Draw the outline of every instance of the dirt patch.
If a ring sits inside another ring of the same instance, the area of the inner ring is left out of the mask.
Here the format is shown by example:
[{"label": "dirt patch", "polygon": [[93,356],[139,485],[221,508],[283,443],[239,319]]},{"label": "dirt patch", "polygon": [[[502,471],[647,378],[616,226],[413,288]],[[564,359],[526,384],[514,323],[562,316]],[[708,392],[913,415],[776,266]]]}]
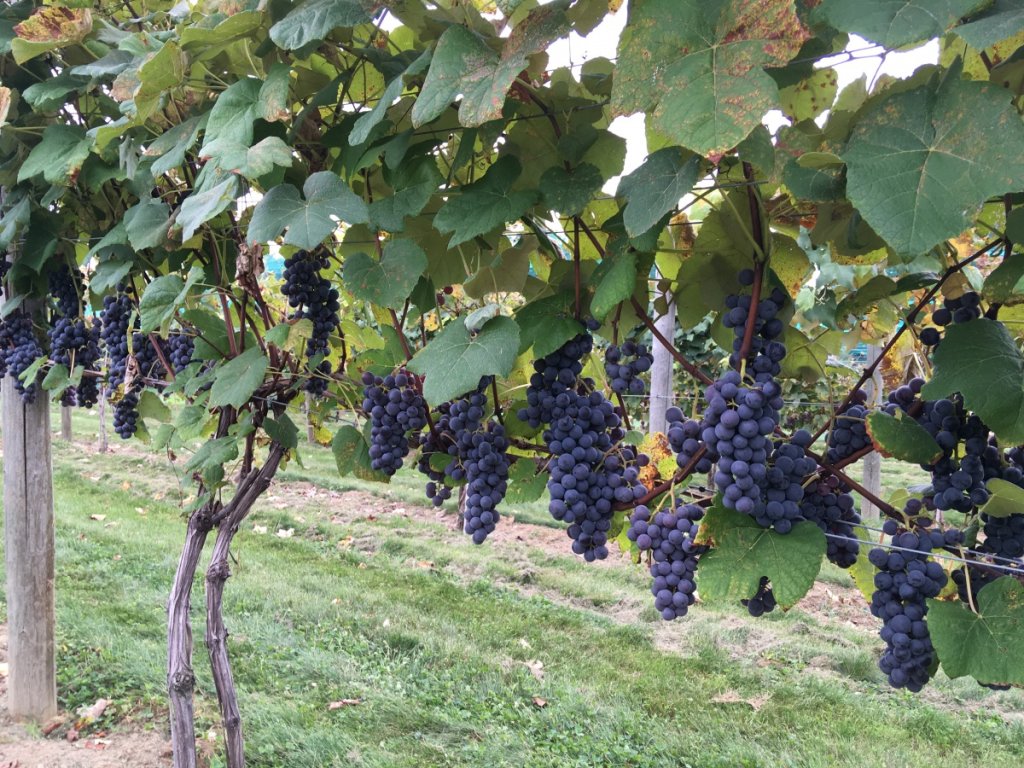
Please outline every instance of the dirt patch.
[{"label": "dirt patch", "polygon": [[7,711],[7,634],[5,625],[0,625],[0,768],[165,768],[171,765],[170,742],[159,732],[125,729],[109,733],[100,733],[85,735],[72,742],[67,739],[67,728],[55,729],[53,738],[40,737],[10,718]]}]

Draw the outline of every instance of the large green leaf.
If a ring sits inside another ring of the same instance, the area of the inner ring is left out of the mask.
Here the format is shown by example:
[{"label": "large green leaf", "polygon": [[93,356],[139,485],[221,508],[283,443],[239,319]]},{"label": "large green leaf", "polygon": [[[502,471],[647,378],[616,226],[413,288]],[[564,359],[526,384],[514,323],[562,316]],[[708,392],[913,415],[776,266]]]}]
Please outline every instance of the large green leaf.
[{"label": "large green leaf", "polygon": [[870,225],[898,254],[921,255],[937,243],[966,229],[986,198],[1019,188],[1024,172],[1024,127],[1005,89],[986,83],[963,80],[952,70],[943,80],[935,78],[929,85],[891,96],[875,105],[858,121],[843,156],[848,166],[847,188],[849,197]]},{"label": "large green leaf", "polygon": [[244,78],[232,84],[219,95],[212,108],[206,126],[204,141],[204,148],[217,140],[230,140],[247,146],[252,142],[254,121],[263,113],[259,95],[264,81],[253,78]]},{"label": "large green leaf", "polygon": [[962,602],[946,602],[930,598],[927,618],[931,639],[937,651],[943,669],[949,677],[954,678],[969,675],[980,683],[994,685],[1024,685],[1024,586],[1011,576],[1003,576],[979,590],[977,602],[978,613],[974,613]]},{"label": "large green leaf", "polygon": [[942,342],[933,354],[934,375],[922,390],[922,395],[930,401],[959,392],[963,397],[965,407],[975,412],[1001,440],[1014,445],[1024,443],[1024,358],[1013,337],[1002,323],[983,318],[946,327]]},{"label": "large green leaf", "polygon": [[138,250],[157,247],[166,241],[170,220],[170,209],[167,204],[156,198],[148,198],[127,210],[124,217],[125,229],[129,241],[133,248]]},{"label": "large green leaf", "polygon": [[267,358],[258,346],[253,346],[231,360],[218,370],[211,390],[210,406],[231,406],[238,408],[245,404],[262,383],[269,363]]},{"label": "large green leaf", "polygon": [[628,251],[613,257],[609,255],[594,272],[592,279],[596,287],[591,303],[590,309],[595,319],[602,320],[621,302],[630,299],[636,287],[637,277],[637,261],[635,252]]},{"label": "large green leaf", "polygon": [[390,478],[385,474],[372,470],[369,447],[362,433],[353,426],[344,425],[335,434],[331,445],[339,475],[346,476],[350,475],[365,480],[389,482]]},{"label": "large green leaf", "polygon": [[132,94],[137,114],[143,119],[149,116],[157,109],[161,97],[165,92],[182,84],[186,75],[188,60],[186,54],[173,42],[169,41],[147,59],[138,69],[139,85]]},{"label": "large green leaf", "polygon": [[286,50],[296,50],[315,40],[322,40],[332,31],[339,27],[350,27],[369,21],[371,17],[359,0],[308,0],[296,6],[283,18],[271,27],[270,36],[274,43]]},{"label": "large green leaf", "polygon": [[368,207],[337,175],[327,171],[310,174],[303,186],[303,200],[296,188],[289,184],[281,184],[271,189],[256,206],[248,229],[248,238],[251,243],[272,241],[286,229],[284,243],[308,249],[316,247],[344,221],[351,224],[368,222]]},{"label": "large green leaf", "polygon": [[881,411],[874,411],[868,415],[866,422],[868,432],[875,447],[883,456],[918,464],[932,464],[942,456],[942,450],[929,433],[913,419],[898,411],[893,416]]},{"label": "large green leaf", "polygon": [[392,194],[385,197],[378,197],[369,207],[369,215],[371,223],[380,229],[391,232],[398,232],[404,230],[406,217],[419,215],[444,180],[437,168],[436,161],[432,156],[422,156],[414,160],[408,160],[392,170],[385,168],[385,178],[393,188]]},{"label": "large green leaf", "polygon": [[582,163],[570,170],[560,165],[547,169],[541,177],[540,182],[544,203],[563,215],[572,216],[581,213],[605,181],[597,167],[589,163]]},{"label": "large green leaf", "polygon": [[500,54],[495,52],[484,38],[462,25],[451,25],[440,37],[422,88],[412,111],[412,123],[417,127],[436,119],[460,94],[459,121],[462,126],[477,126],[501,116],[507,93],[520,72],[527,67],[529,56],[545,49],[569,29],[560,3],[533,10],[527,18],[517,25],[504,43]]},{"label": "large green leaf", "polygon": [[854,3],[847,0],[824,0],[815,10],[816,16],[842,32],[853,33],[890,49],[898,48],[912,43],[940,37],[962,17],[984,3],[977,0],[858,0]]},{"label": "large green leaf", "polygon": [[41,140],[32,150],[19,168],[17,177],[19,182],[24,181],[41,174],[46,182],[52,184],[66,184],[77,175],[89,153],[92,142],[86,135],[84,129],[76,126],[53,124],[46,127]]},{"label": "large green leaf", "polygon": [[203,277],[202,269],[198,266],[192,268],[185,280],[176,274],[163,275],[155,278],[147,286],[139,302],[139,312],[140,330],[145,333],[155,330],[170,320],[184,304],[190,291]]},{"label": "large green leaf", "polygon": [[984,12],[967,23],[957,27],[953,31],[972,47],[980,51],[995,45],[1018,34],[1024,25],[1024,6],[1017,0],[996,0],[985,8]]},{"label": "large green leaf", "polygon": [[644,111],[655,130],[700,154],[718,156],[741,142],[760,121],[765,112],[778,106],[778,87],[763,68],[783,66],[796,55],[807,36],[792,0],[634,0],[629,4],[628,21],[619,42],[618,65],[613,88],[613,107],[618,115]]},{"label": "large green leaf", "polygon": [[792,607],[810,590],[819,571],[826,548],[825,534],[813,523],[805,521],[797,524],[785,535],[761,527],[750,516],[716,505],[710,511],[702,524],[698,540],[702,543],[713,545],[713,549],[701,556],[698,583],[701,598],[706,601],[736,601],[752,597],[757,591],[761,577],[768,577],[779,605],[784,609]]},{"label": "large green leaf", "polygon": [[701,165],[700,157],[687,152],[678,147],[667,147],[649,155],[641,166],[620,181],[617,193],[626,198],[628,204],[623,212],[623,224],[631,237],[636,237],[648,231],[667,213],[675,208],[682,197],[691,191],[698,178]]},{"label": "large green leaf", "polygon": [[270,135],[251,147],[229,138],[221,138],[205,145],[202,152],[203,156],[212,159],[222,170],[238,174],[250,179],[257,179],[269,173],[275,166],[288,167],[293,163],[292,150],[280,137]]},{"label": "large green leaf", "polygon": [[991,478],[985,483],[990,495],[989,499],[979,511],[991,517],[1008,517],[1012,515],[1022,514],[1024,510],[1024,488],[1001,478]]},{"label": "large green leaf", "polygon": [[404,88],[404,78],[419,75],[428,64],[431,58],[431,52],[427,50],[414,60],[405,71],[394,78],[388,85],[383,94],[371,110],[361,115],[356,121],[349,135],[349,144],[353,146],[360,145],[368,139],[372,131],[385,117],[393,102],[401,96]]},{"label": "large green leaf", "polygon": [[239,182],[235,176],[228,176],[215,185],[205,190],[195,192],[183,201],[176,221],[182,230],[182,240],[189,240],[202,224],[218,215],[236,200]]},{"label": "large green leaf", "polygon": [[399,309],[409,296],[427,265],[427,257],[422,248],[411,239],[390,240],[383,249],[383,258],[378,262],[361,251],[345,258],[343,276],[345,287],[357,298],[384,307]]},{"label": "large green leaf", "polygon": [[521,351],[525,351],[533,346],[533,356],[538,359],[546,356],[586,330],[580,322],[574,319],[572,310],[573,298],[565,293],[536,300],[520,308],[515,315],[521,330]]},{"label": "large green leaf", "polygon": [[511,191],[512,186],[521,173],[520,162],[514,156],[504,156],[492,165],[482,179],[466,186],[451,196],[434,218],[434,225],[439,232],[454,232],[448,244],[450,248],[518,219],[537,199],[537,193],[532,191]]},{"label": "large green leaf", "polygon": [[[1002,259],[998,267],[986,277],[982,293],[989,302],[1001,304],[1016,304],[1024,302],[1024,254],[1015,251],[1007,258]],[[1015,209],[1013,213],[1024,213],[1024,209]]]},{"label": "large green leaf", "polygon": [[423,394],[429,405],[436,406],[474,389],[482,377],[489,375],[506,376],[510,373],[517,357],[519,346],[519,326],[509,317],[496,317],[486,323],[478,333],[472,334],[463,322],[452,322],[409,362],[409,370],[424,376]]}]

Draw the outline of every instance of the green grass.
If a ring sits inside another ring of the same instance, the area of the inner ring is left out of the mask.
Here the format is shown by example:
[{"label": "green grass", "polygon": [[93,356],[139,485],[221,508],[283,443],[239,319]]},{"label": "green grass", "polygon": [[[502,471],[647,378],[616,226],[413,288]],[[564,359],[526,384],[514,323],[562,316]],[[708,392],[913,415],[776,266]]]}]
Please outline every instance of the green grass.
[{"label": "green grass", "polygon": [[[755,621],[741,611],[698,607],[684,620],[662,623],[650,607],[645,578],[638,568],[622,561],[593,566],[543,543],[552,531],[521,527],[525,541],[475,547],[451,527],[451,516],[408,515],[392,509],[420,502],[414,479],[402,475],[375,498],[365,494],[370,485],[336,478],[328,451],[306,449],[304,468],[290,464],[237,538],[225,609],[250,758],[254,767],[443,766],[666,766],[1018,766],[1024,757],[1024,696],[940,677],[926,695],[916,696],[888,689],[876,667],[879,640],[872,633],[804,606]],[[95,423],[75,413],[81,443],[55,446],[60,694],[62,706],[72,710],[101,696],[115,700],[103,728],[125,719],[164,729],[164,606],[184,533],[180,488],[168,461],[116,445],[117,453],[97,456],[85,443]],[[197,652],[199,734],[217,727],[216,701],[202,643],[203,603],[201,573],[193,606]],[[849,576],[835,568],[823,571],[826,587],[848,594]],[[516,510],[518,520],[540,517],[539,508]],[[359,705],[331,710],[329,703],[359,698]],[[542,680],[526,665],[543,662]],[[292,527],[291,539],[273,535]]]}]

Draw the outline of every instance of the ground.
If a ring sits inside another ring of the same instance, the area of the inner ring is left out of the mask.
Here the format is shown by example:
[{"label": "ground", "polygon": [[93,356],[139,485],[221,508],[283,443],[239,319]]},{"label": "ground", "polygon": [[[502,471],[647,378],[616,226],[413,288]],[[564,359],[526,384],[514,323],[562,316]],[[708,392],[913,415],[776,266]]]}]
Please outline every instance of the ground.
[{"label": "ground", "polygon": [[[1018,767],[1024,759],[1024,694],[992,691],[942,676],[920,697],[891,690],[877,670],[877,624],[847,574],[827,565],[813,591],[793,610],[753,621],[742,609],[699,606],[686,619],[663,623],[653,610],[644,572],[622,555],[589,565],[569,553],[569,540],[539,504],[513,506],[485,545],[475,548],[455,526],[453,513],[423,506],[420,479],[402,472],[388,487],[337,478],[329,451],[311,447],[282,471],[238,537],[224,606],[251,763],[255,768],[358,766],[702,766],[906,766],[931,763]],[[71,714],[46,738],[0,719],[0,766],[157,766],[168,765],[163,684],[164,603],[180,546],[190,486],[180,473],[184,458],[153,455],[138,443],[116,443],[108,455],[93,449],[94,420],[76,412],[76,442],[54,446],[58,553],[59,687],[62,707]],[[201,640],[204,602],[201,575],[194,593],[198,731],[205,764],[223,766],[216,703]],[[79,712],[103,697],[113,702],[98,721],[82,725],[77,742],[66,740]],[[884,475],[894,488],[910,470],[889,464]]]}]

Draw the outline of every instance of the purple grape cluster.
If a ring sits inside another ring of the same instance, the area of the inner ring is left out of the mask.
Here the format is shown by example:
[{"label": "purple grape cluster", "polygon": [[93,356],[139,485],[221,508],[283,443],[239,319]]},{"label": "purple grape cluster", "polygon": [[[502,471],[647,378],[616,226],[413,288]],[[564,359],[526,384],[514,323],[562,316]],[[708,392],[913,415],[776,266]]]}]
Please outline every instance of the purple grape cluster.
[{"label": "purple grape cluster", "polygon": [[100,336],[107,358],[108,380],[111,387],[115,388],[124,382],[129,352],[129,332],[133,307],[123,285],[114,293],[103,298],[103,309],[100,314],[101,322]]},{"label": "purple grape cluster", "polygon": [[485,428],[472,432],[463,432],[459,441],[466,443],[461,448],[467,486],[464,514],[464,532],[471,535],[474,544],[482,544],[488,535],[494,531],[500,516],[498,506],[504,499],[507,489],[509,461],[507,452],[509,445],[503,426],[494,422],[488,422]]},{"label": "purple grape cluster", "polygon": [[807,520],[815,523],[826,535],[827,548],[826,555],[829,561],[841,568],[849,568],[856,562],[860,551],[855,528],[862,522],[850,491],[835,476],[827,475],[818,477],[806,486],[800,506],[802,516]]},{"label": "purple grape cluster", "polygon": [[578,335],[547,356],[534,362],[534,369],[527,391],[527,406],[518,412],[518,418],[534,428],[551,423],[557,400],[561,394],[567,394],[562,400],[562,407],[568,403],[570,392],[574,391],[583,368],[582,359],[593,349],[593,339],[588,333]]},{"label": "purple grape cluster", "polygon": [[[666,410],[667,432],[667,437],[670,447],[676,455],[677,465],[681,468],[688,466],[702,446],[706,446],[701,439],[703,428],[702,423],[694,419],[686,419],[682,411],[677,407],[673,406]],[[694,468],[695,472],[705,474],[709,472],[718,457],[713,450],[705,450],[704,454],[697,462]]]},{"label": "purple grape cluster", "polygon": [[426,406],[410,375],[403,370],[380,378],[367,370],[362,377],[364,389],[363,411],[369,415],[371,422],[371,431],[369,452],[372,469],[392,477],[402,465],[403,460],[409,451],[409,435],[422,429],[426,424]]},{"label": "purple grape cluster", "polygon": [[699,557],[708,548],[695,542],[699,522],[704,515],[704,510],[695,504],[678,504],[670,511],[660,511],[652,516],[648,506],[640,505],[634,509],[627,536],[643,552],[651,552],[650,573],[652,577],[651,591],[655,599],[655,606],[664,620],[671,620],[685,615],[695,600],[696,583],[695,578]]},{"label": "purple grape cluster", "polygon": [[969,291],[958,297],[945,299],[942,307],[937,308],[932,314],[931,320],[937,327],[927,327],[922,330],[919,336],[921,343],[926,346],[934,348],[938,346],[942,338],[942,333],[938,328],[944,328],[951,324],[961,324],[982,317],[981,297],[977,292]]},{"label": "purple grape cluster", "polygon": [[928,682],[934,653],[926,621],[927,607],[926,599],[936,597],[947,583],[947,577],[941,566],[929,558],[933,548],[945,546],[945,535],[939,531],[900,531],[891,519],[887,527],[892,533],[893,548],[878,547],[871,550],[869,560],[878,570],[874,578],[875,590],[872,597],[871,613],[884,621],[880,634],[887,647],[878,665],[887,676],[892,686],[917,692]]},{"label": "purple grape cluster", "polygon": [[16,310],[0,322],[0,374],[13,376],[15,388],[25,403],[34,402],[38,389],[35,381],[22,381],[22,374],[30,368],[44,353],[35,335],[31,318],[21,310]]},{"label": "purple grape cluster", "polygon": [[626,341],[621,346],[611,345],[606,349],[604,366],[611,390],[618,394],[642,395],[646,393],[646,386],[640,375],[650,370],[653,363],[653,355],[646,346],[632,341]]},{"label": "purple grape cluster", "polygon": [[56,364],[64,366],[70,374],[78,367],[82,367],[82,377],[79,385],[67,387],[62,394],[61,403],[66,406],[78,405],[84,407],[95,405],[99,397],[98,374],[98,364],[100,356],[99,340],[99,327],[94,323],[88,323],[81,315],[81,304],[79,298],[81,283],[80,273],[63,263],[59,268],[51,272],[48,277],[49,289],[55,301],[55,307],[48,334],[51,360]]},{"label": "purple grape cluster", "polygon": [[862,390],[857,390],[849,404],[836,414],[835,419],[829,432],[826,457],[829,463],[834,464],[871,445],[871,440],[867,432],[867,416],[871,412],[865,404],[868,395]]},{"label": "purple grape cluster", "polygon": [[756,618],[773,611],[777,605],[776,599],[770,585],[770,580],[766,577],[762,576],[757,589],[753,597],[740,601],[748,611],[751,616]]},{"label": "purple grape cluster", "polygon": [[193,336],[183,331],[179,331],[169,334],[167,341],[168,359],[176,375],[182,373],[192,361],[195,349],[195,341]]},{"label": "purple grape cluster", "polygon": [[[763,382],[778,375],[786,352],[784,344],[778,340],[786,326],[777,316],[787,299],[786,295],[780,288],[774,288],[767,298],[761,298],[757,305],[750,350],[745,363],[749,368],[755,381]],[[723,324],[734,332],[733,351],[730,357],[730,366],[740,369],[739,355],[752,302],[752,296],[748,294],[734,294],[728,296],[725,302],[727,310],[723,318]],[[744,269],[738,275],[739,284],[745,287],[754,284],[754,270]]]},{"label": "purple grape cluster", "polygon": [[[310,319],[314,328],[306,347],[306,355],[309,360],[330,354],[330,337],[340,323],[339,312],[340,308],[339,293],[320,272],[329,267],[329,259],[325,256],[302,250],[285,259],[284,265],[282,293],[288,298],[289,305],[295,310],[292,317]],[[304,386],[305,390],[316,396],[321,396],[327,391],[331,367],[328,361],[322,360],[311,373]]]}]

